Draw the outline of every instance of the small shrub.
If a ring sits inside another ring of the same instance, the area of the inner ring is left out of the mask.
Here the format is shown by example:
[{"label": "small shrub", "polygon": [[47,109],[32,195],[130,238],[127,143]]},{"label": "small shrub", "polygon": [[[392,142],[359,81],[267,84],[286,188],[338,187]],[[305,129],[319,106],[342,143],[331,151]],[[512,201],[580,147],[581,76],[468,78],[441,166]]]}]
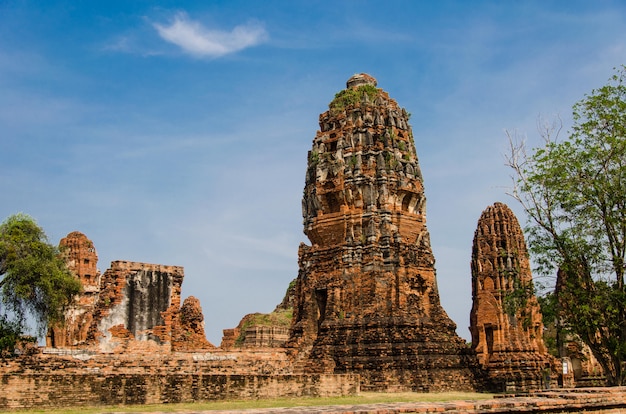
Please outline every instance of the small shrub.
[{"label": "small shrub", "polygon": [[355,167],[357,163],[357,159],[356,155],[352,155],[349,162],[350,167],[354,168]]},{"label": "small shrub", "polygon": [[329,105],[329,108],[334,115],[349,106],[353,106],[361,101],[366,94],[371,101],[379,94],[379,89],[372,85],[367,84],[365,85],[361,85],[353,89],[351,88],[343,90],[337,93]]},{"label": "small shrub", "polygon": [[311,165],[317,164],[319,161],[319,153],[316,151],[312,151],[310,154],[310,161],[309,159]]}]

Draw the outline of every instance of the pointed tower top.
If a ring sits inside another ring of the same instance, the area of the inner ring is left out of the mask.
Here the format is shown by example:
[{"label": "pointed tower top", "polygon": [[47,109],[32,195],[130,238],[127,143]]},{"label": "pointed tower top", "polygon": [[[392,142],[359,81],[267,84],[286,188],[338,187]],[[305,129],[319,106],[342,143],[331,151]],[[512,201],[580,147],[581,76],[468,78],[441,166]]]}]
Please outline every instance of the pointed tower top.
[{"label": "pointed tower top", "polygon": [[368,84],[370,85],[377,86],[377,80],[373,77],[365,73],[355,74],[348,80],[346,84],[347,88],[355,88],[359,86]]}]

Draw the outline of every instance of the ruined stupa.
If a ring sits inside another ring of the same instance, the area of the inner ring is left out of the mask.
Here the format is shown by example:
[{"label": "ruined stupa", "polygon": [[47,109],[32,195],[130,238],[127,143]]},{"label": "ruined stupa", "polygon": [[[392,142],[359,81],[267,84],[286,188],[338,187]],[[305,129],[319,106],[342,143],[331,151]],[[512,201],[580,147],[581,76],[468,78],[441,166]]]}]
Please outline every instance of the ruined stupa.
[{"label": "ruined stupa", "polygon": [[304,231],[312,245],[301,244],[299,251],[299,274],[297,279],[290,346],[297,350],[298,365],[303,371],[333,373],[355,372],[361,374],[363,389],[397,389],[434,390],[471,388],[472,376],[470,369],[472,361],[465,343],[455,332],[456,326],[440,305],[433,256],[426,224],[424,186],[409,122],[410,114],[381,89],[377,88],[377,80],[366,74],[357,74],[348,80],[346,89],[338,93],[319,119],[320,128],[315,137],[309,155],[303,199]]},{"label": "ruined stupa", "polygon": [[516,217],[509,207],[498,202],[483,211],[478,223],[474,238],[471,264],[473,305],[470,318],[471,322],[472,347],[476,351],[479,361],[487,374],[486,383],[489,388],[495,391],[536,389],[546,385],[552,359],[548,354],[543,342],[543,324],[538,302],[532,291],[532,278],[526,244],[522,230]]},{"label": "ruined stupa", "polygon": [[80,232],[75,231],[70,233],[60,241],[60,248],[70,271],[78,278],[81,283],[83,291],[65,314],[65,320],[63,324],[51,326],[46,339],[47,346],[54,347],[74,347],[86,344],[88,331],[93,319],[92,313],[100,291],[100,273],[97,268],[98,256],[93,242]]}]

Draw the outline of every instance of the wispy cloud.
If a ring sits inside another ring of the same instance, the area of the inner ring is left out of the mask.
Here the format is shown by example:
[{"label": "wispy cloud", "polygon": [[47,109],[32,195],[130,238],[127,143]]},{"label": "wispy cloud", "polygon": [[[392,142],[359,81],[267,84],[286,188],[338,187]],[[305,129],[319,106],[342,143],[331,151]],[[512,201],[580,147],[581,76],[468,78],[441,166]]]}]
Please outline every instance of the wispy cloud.
[{"label": "wispy cloud", "polygon": [[108,42],[102,46],[102,50],[106,51],[121,52],[130,52],[134,50],[134,46],[130,37],[126,36],[118,36],[118,37]]},{"label": "wispy cloud", "polygon": [[186,13],[177,13],[169,26],[156,23],[153,25],[163,39],[178,46],[186,52],[197,57],[220,57],[261,43],[267,39],[268,35],[262,24],[255,22],[237,26],[230,31],[214,30],[208,29],[199,23],[190,19]]}]

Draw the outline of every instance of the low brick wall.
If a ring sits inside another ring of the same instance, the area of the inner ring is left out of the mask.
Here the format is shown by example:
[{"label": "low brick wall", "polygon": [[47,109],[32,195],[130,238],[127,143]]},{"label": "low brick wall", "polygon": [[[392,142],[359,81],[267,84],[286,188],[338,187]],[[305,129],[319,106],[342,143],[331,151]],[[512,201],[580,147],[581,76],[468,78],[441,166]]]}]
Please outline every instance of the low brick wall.
[{"label": "low brick wall", "polygon": [[256,399],[280,397],[355,395],[360,390],[359,376],[354,374],[339,375],[325,374],[294,374],[290,369],[285,354],[276,350],[240,352],[213,352],[189,354],[165,354],[103,355],[80,351],[45,349],[43,354],[28,356],[0,361],[0,410],[17,408],[169,403],[232,399]]},{"label": "low brick wall", "polygon": [[276,397],[324,396],[356,394],[359,390],[358,377],[353,375],[234,375],[212,374],[171,374],[161,375],[139,374],[114,374],[104,375],[97,373],[67,374],[60,373],[37,373],[9,374],[0,376],[0,409],[14,409],[18,408],[80,406],[171,403],[234,399],[256,399]]}]

